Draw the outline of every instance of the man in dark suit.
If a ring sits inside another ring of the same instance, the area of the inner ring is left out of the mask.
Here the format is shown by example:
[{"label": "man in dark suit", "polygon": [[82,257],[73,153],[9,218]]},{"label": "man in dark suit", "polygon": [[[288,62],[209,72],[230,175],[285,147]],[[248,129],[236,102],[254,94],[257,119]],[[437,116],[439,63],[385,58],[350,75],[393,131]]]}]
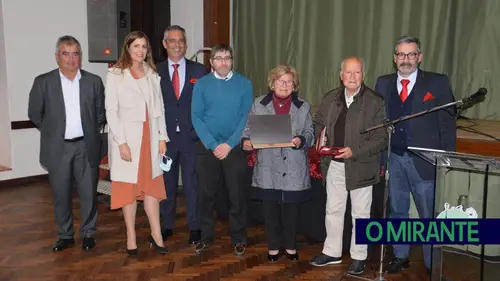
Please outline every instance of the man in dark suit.
[{"label": "man in dark suit", "polygon": [[[420,218],[433,218],[434,191],[435,185],[434,179],[435,173],[434,166],[407,150],[408,147],[419,147],[452,151],[456,151],[456,125],[454,108],[447,108],[396,124],[391,144],[389,190],[391,218],[408,218],[410,206],[410,193],[412,193]],[[454,98],[450,85],[449,79],[446,75],[424,71],[418,68],[423,56],[418,38],[403,35],[396,43],[394,61],[399,72],[379,77],[376,84],[376,91],[385,97],[388,119],[393,120],[403,116],[423,111],[433,107],[453,102]],[[396,273],[409,267],[409,245],[393,245],[395,258],[387,267],[387,273]],[[429,273],[431,256],[431,245],[423,245],[425,264]]]},{"label": "man in dark suit", "polygon": [[178,187],[179,164],[181,167],[183,190],[186,199],[187,209],[187,221],[190,232],[189,243],[193,244],[199,242],[201,235],[198,219],[198,190],[195,169],[196,154],[195,145],[198,138],[191,121],[191,108],[192,92],[195,82],[208,72],[203,65],[185,58],[187,47],[185,31],[182,27],[174,25],[167,28],[164,33],[163,45],[169,58],[157,66],[158,72],[161,77],[161,86],[165,109],[167,130],[170,140],[168,145],[167,154],[173,161],[170,171],[163,174],[167,193],[167,200],[161,201],[162,229],[162,235],[165,240],[173,234],[176,211],[176,203]]},{"label": "man in dark suit", "polygon": [[88,251],[95,247],[94,235],[96,231],[97,210],[96,205],[96,194],[98,178],[98,169],[100,158],[100,139],[99,129],[105,122],[104,97],[104,87],[100,77],[80,69],[82,53],[80,43],[73,36],[63,36],[58,39],[56,46],[56,58],[59,68],[36,77],[30,93],[28,113],[30,120],[34,123],[41,133],[40,162],[48,171],[50,183],[53,189],[54,197],[55,220],[58,226],[58,240],[52,248],[53,252],[61,251],[73,245],[75,241],[74,236],[72,206],[72,200],[73,180],[80,198],[80,209],[81,219],[80,231],[82,239],[82,249]]}]

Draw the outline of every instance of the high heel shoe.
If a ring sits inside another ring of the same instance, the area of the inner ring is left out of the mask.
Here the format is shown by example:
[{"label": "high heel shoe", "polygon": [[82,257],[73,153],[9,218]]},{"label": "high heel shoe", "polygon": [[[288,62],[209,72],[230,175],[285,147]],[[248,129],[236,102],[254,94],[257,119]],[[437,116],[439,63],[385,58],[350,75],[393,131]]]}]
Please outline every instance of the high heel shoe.
[{"label": "high heel shoe", "polygon": [[150,247],[155,249],[154,250],[158,253],[163,254],[167,254],[168,252],[167,248],[166,247],[162,247],[158,246],[151,235],[149,235],[148,240],[150,244]]},{"label": "high heel shoe", "polygon": [[137,256],[138,252],[138,248],[134,248],[136,249],[127,249],[127,254],[130,256]]}]

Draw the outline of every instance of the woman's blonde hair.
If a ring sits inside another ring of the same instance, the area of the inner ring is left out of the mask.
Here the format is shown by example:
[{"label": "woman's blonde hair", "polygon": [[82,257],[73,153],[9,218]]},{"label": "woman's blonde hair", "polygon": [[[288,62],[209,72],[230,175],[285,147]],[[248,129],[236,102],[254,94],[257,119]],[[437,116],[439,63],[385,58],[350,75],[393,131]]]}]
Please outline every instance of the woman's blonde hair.
[{"label": "woman's blonde hair", "polygon": [[140,31],[133,31],[127,35],[122,46],[120,56],[118,60],[113,66],[120,69],[126,69],[132,66],[132,60],[130,56],[129,51],[130,46],[135,40],[143,38],[145,39],[147,46],[147,53],[144,61],[147,65],[151,69],[156,72],[156,67],[154,61],[153,61],[151,45],[147,36],[144,32]]},{"label": "woman's blonde hair", "polygon": [[299,78],[297,70],[293,67],[289,65],[279,65],[270,71],[268,78],[268,86],[270,90],[274,90],[274,82],[284,75],[289,74],[291,74],[293,79],[294,85],[294,91],[296,91],[299,87],[300,81],[299,83]]}]

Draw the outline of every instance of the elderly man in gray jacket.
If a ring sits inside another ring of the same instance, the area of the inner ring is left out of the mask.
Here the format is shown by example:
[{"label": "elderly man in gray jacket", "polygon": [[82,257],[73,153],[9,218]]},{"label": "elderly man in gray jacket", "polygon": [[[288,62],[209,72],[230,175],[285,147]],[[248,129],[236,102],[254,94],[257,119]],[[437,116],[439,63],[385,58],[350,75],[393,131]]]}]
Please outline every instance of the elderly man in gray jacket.
[{"label": "elderly man in gray jacket", "polygon": [[338,151],[342,154],[333,157],[329,156],[322,157],[323,173],[326,177],[327,198],[325,223],[327,235],[322,254],[311,261],[311,265],[322,266],[330,264],[338,264],[342,262],[342,238],[347,197],[350,192],[353,224],[350,250],[352,261],[348,269],[348,273],[358,275],[364,272],[367,255],[367,245],[361,245],[355,244],[355,219],[370,217],[372,198],[372,186],[380,181],[379,166],[380,153],[387,147],[387,138],[384,128],[378,129],[364,134],[360,133],[368,128],[382,123],[386,118],[385,104],[382,97],[363,84],[364,74],[364,65],[362,59],[354,57],[348,57],[342,62],[340,76],[344,86],[338,88],[326,94],[318,109],[315,118],[315,128],[318,135],[326,126],[328,146],[344,147]]},{"label": "elderly man in gray jacket", "polygon": [[[280,65],[271,71],[269,75],[269,84],[270,92],[256,99],[249,115],[262,115],[289,114],[291,119],[291,125],[293,137],[290,141],[295,145],[294,147],[262,149],[257,150],[257,162],[254,168],[252,184],[253,188],[252,197],[263,201],[266,231],[268,238],[268,262],[274,262],[278,260],[280,247],[284,247],[288,259],[295,261],[299,258],[295,243],[300,203],[309,200],[311,196],[311,188],[307,150],[314,143],[314,135],[312,123],[311,107],[309,103],[298,96],[299,77],[295,69],[287,65]],[[242,145],[243,149],[249,151],[253,150],[251,141],[252,129],[248,124],[243,132]]]}]

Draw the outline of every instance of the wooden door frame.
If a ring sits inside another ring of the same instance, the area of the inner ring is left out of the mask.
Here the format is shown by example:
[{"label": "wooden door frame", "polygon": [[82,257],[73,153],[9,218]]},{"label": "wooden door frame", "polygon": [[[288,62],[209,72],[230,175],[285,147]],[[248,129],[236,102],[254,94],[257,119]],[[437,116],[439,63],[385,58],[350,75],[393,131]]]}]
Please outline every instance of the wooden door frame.
[{"label": "wooden door frame", "polygon": [[[212,47],[216,45],[222,43],[230,45],[230,21],[231,9],[230,0],[204,0],[204,8],[203,6],[204,14],[204,47]],[[204,57],[204,65],[210,68],[209,57],[209,52]]]}]

